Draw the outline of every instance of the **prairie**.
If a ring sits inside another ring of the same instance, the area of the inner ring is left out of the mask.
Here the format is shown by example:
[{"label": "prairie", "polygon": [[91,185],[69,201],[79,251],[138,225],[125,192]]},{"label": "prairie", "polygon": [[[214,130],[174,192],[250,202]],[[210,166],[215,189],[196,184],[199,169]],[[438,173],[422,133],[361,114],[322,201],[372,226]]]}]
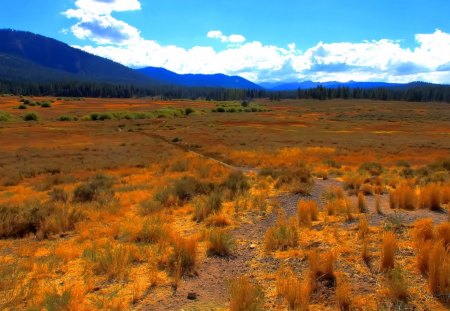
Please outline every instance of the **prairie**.
[{"label": "prairie", "polygon": [[[190,100],[57,98],[25,98],[9,96],[0,99],[0,308],[7,310],[23,309],[38,310],[269,310],[448,310],[450,290],[450,109],[448,104],[342,100],[318,101],[313,100],[253,101],[249,103]],[[37,120],[27,121],[25,116],[33,113]]]}]

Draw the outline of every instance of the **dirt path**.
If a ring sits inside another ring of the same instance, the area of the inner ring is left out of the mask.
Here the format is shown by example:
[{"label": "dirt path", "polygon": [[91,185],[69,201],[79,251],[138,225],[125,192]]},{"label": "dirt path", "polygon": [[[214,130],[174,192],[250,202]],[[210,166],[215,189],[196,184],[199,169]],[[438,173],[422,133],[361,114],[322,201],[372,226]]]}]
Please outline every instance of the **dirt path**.
[{"label": "dirt path", "polygon": [[[255,214],[250,216],[250,223],[245,223],[230,231],[238,243],[232,257],[227,258],[213,257],[205,257],[198,263],[197,276],[182,279],[173,295],[155,302],[155,297],[149,297],[140,304],[138,310],[211,310],[215,307],[227,305],[228,299],[228,281],[238,276],[246,275],[253,279],[262,272],[275,272],[281,265],[280,261],[264,254],[264,236],[267,230],[277,221],[277,216],[274,212],[264,217]],[[417,218],[432,217],[436,224],[447,220],[447,213],[434,213],[426,210],[408,211],[393,211],[389,209],[388,195],[381,196],[382,215],[378,215],[375,210],[374,197],[367,197],[368,209],[367,217],[371,226],[378,226],[393,217],[400,217],[406,226],[411,225]],[[343,183],[334,179],[324,180],[316,179],[310,196],[304,197],[287,193],[282,193],[267,200],[277,201],[288,217],[296,215],[298,201],[303,198],[315,200],[323,208],[322,194],[331,187],[341,187]],[[228,168],[246,173],[258,172],[254,169],[236,167],[194,151],[185,146],[174,143],[161,136],[155,134],[141,133],[147,136],[161,140],[185,151],[195,154],[200,157],[214,161]],[[307,263],[294,259],[291,264],[295,270],[297,265],[298,270],[304,269]],[[195,293],[196,299],[188,300],[188,293]],[[357,225],[343,222],[341,226],[345,227]],[[269,305],[275,305],[276,301],[268,301]],[[356,198],[352,197],[354,204],[356,204]],[[371,280],[365,280],[366,283]]]}]

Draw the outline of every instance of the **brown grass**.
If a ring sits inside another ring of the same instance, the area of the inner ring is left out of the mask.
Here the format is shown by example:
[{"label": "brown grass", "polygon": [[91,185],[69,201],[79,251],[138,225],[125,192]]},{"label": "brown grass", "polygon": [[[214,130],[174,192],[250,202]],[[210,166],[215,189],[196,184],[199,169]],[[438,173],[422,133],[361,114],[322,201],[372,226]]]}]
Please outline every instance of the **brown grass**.
[{"label": "brown grass", "polygon": [[395,189],[395,190],[390,193],[391,208],[398,208],[408,210],[412,210],[416,209],[418,199],[414,188],[407,184],[402,184]]},{"label": "brown grass", "polygon": [[426,218],[428,219],[422,219],[418,220],[414,223],[413,234],[414,239],[416,243],[420,243],[425,241],[432,240],[434,236],[433,229],[433,222],[431,218]]},{"label": "brown grass", "polygon": [[440,210],[441,206],[441,196],[440,189],[439,185],[435,184],[429,184],[421,189],[420,194],[420,200],[419,204],[420,208],[426,208],[431,210],[434,211]]},{"label": "brown grass", "polygon": [[320,254],[317,251],[313,250],[309,252],[308,256],[309,270],[312,277],[315,278],[330,279],[334,280],[335,278],[334,268],[335,262],[335,257],[334,252],[330,251]]},{"label": "brown grass", "polygon": [[337,278],[336,293],[336,299],[338,306],[340,310],[349,310],[351,306],[351,300],[352,294],[351,285],[347,277],[340,273]]},{"label": "brown grass", "polygon": [[386,286],[389,292],[389,294],[393,300],[406,300],[409,296],[408,286],[404,275],[404,271],[398,267],[397,267],[390,270],[386,275]]},{"label": "brown grass", "polygon": [[358,209],[360,213],[366,213],[367,211],[367,203],[364,195],[363,192],[359,192],[358,195],[358,199],[357,203]]},{"label": "brown grass", "polygon": [[429,257],[428,267],[429,265],[429,278],[428,276],[430,291],[435,295],[444,298],[450,294],[450,254],[441,243],[437,243],[433,245]]},{"label": "brown grass", "polygon": [[277,222],[273,227],[269,228],[265,235],[265,247],[267,251],[282,250],[298,246],[299,241],[299,237],[296,224],[294,219],[292,218],[288,221],[283,217],[277,221]]},{"label": "brown grass", "polygon": [[381,262],[380,266],[382,271],[387,271],[394,268],[395,262],[395,255],[397,251],[397,242],[396,237],[394,232],[390,231],[384,233],[382,245],[381,256]]},{"label": "brown grass", "polygon": [[210,230],[208,234],[208,250],[209,254],[213,255],[222,256],[230,256],[235,246],[235,242],[231,234],[223,229],[219,229],[213,228],[215,229]]},{"label": "brown grass", "polygon": [[264,298],[264,293],[260,286],[251,283],[248,277],[242,276],[230,282],[230,311],[247,311],[252,310],[256,311],[263,310]]},{"label": "brown grass", "polygon": [[298,212],[298,217],[299,225],[309,227],[312,225],[312,221],[317,221],[318,219],[318,215],[319,211],[317,203],[313,200],[307,201],[303,200],[299,201],[297,210]]},{"label": "brown grass", "polygon": [[311,288],[310,282],[308,279],[302,280],[296,276],[294,274],[291,269],[285,268],[278,271],[276,278],[276,287],[278,296],[283,298],[286,302],[288,306],[289,310],[308,310],[309,302],[310,302]]},{"label": "brown grass", "polygon": [[169,259],[169,264],[172,271],[176,276],[180,277],[186,273],[192,272],[195,267],[197,258],[197,242],[194,238],[185,239],[180,237],[173,240],[172,252]]}]

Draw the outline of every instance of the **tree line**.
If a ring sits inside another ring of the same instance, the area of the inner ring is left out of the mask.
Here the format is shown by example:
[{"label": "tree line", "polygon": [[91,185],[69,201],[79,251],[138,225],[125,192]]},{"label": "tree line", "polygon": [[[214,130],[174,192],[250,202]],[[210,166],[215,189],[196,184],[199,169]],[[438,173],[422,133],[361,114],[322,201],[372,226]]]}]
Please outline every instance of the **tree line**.
[{"label": "tree line", "polygon": [[321,86],[311,89],[300,89],[292,91],[273,91],[261,89],[234,89],[203,87],[189,87],[165,85],[151,86],[139,86],[131,84],[111,84],[94,82],[72,81],[66,81],[47,83],[35,83],[4,81],[0,81],[0,94],[9,94],[29,96],[87,97],[110,98],[155,97],[160,97],[164,99],[200,99],[221,101],[266,98],[273,100],[290,99],[315,99],[319,100],[342,99],[367,99],[389,101],[450,102],[450,86],[421,83],[411,84],[400,87],[384,88],[368,88],[370,89],[344,87],[328,88]]}]

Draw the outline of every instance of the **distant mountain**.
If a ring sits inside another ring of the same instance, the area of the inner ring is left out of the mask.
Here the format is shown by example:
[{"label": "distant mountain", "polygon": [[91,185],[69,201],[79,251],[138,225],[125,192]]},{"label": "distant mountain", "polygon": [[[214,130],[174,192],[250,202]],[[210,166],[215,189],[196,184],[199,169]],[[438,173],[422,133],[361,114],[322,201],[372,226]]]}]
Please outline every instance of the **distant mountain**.
[{"label": "distant mountain", "polygon": [[148,77],[127,67],[107,59],[92,55],[56,40],[28,32],[5,29],[0,30],[0,79],[15,81],[42,82],[70,80],[128,84],[159,84],[159,82]]},{"label": "distant mountain", "polygon": [[301,82],[288,82],[266,83],[261,83],[260,85],[269,90],[276,91],[285,91],[301,89],[310,89],[315,88],[321,85],[322,86],[328,88],[336,88],[340,87],[359,88],[363,89],[378,88],[389,88],[405,86],[407,84],[403,84],[380,82],[355,82],[357,81],[341,82],[333,81],[323,82],[303,81]]},{"label": "distant mountain", "polygon": [[179,74],[160,67],[145,67],[147,68],[137,69],[137,71],[149,77],[163,82],[169,84],[191,87],[218,87],[223,88],[246,89],[261,89],[264,88],[250,81],[238,76],[230,76],[222,74]]}]

